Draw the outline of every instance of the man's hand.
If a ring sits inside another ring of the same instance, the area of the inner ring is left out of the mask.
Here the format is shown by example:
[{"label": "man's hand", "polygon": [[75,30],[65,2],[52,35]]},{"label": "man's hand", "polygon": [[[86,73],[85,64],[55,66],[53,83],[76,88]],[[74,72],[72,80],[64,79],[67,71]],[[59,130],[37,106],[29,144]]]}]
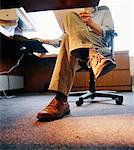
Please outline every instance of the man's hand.
[{"label": "man's hand", "polygon": [[89,11],[82,11],[78,13],[78,14],[83,22],[93,30],[91,31],[100,36],[102,36],[103,32],[102,28],[97,24],[93,21],[92,17],[92,13]]},{"label": "man's hand", "polygon": [[92,23],[93,22],[92,19],[91,15],[93,15],[88,11],[82,11],[78,13],[79,16],[84,23],[88,26],[90,26]]},{"label": "man's hand", "polygon": [[49,40],[45,39],[38,38],[34,37],[36,38],[32,38],[32,40],[36,40],[42,43],[42,44],[46,44],[53,45],[51,44],[50,44]]},{"label": "man's hand", "polygon": [[[58,39],[58,43],[56,39],[54,40],[45,39],[37,38],[33,38],[31,39],[36,40],[42,43],[42,44],[46,44],[54,46],[54,47],[59,47],[59,40]],[[57,45],[58,45],[58,46],[57,46]]]}]

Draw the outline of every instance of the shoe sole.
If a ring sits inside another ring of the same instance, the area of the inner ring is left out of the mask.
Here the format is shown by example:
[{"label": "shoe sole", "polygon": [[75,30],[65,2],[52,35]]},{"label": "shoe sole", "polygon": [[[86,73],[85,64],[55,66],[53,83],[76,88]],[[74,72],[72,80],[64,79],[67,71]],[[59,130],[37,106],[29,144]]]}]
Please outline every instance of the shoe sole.
[{"label": "shoe sole", "polygon": [[57,120],[62,118],[66,115],[70,113],[70,110],[67,111],[63,114],[60,116],[53,118],[38,118],[38,121],[43,122],[47,122]]},{"label": "shoe sole", "polygon": [[116,64],[107,62],[107,65],[104,66],[102,71],[97,73],[98,74],[94,77],[97,78],[98,78],[104,75],[112,70],[116,67]]}]

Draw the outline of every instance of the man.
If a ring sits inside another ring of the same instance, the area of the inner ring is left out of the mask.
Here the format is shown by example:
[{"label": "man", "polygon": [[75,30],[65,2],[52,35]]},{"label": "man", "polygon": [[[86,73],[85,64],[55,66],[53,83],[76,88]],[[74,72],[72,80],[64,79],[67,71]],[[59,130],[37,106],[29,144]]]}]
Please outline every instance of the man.
[{"label": "man", "polygon": [[[105,74],[117,66],[112,60],[107,58],[100,54],[104,52],[106,45],[104,38],[107,30],[113,30],[113,22],[111,14],[109,10],[105,5],[101,7],[90,8],[77,12],[70,12],[66,14],[63,21],[64,35],[61,42],[60,47],[60,51],[58,55],[56,63],[48,90],[56,92],[55,98],[51,101],[49,105],[45,107],[42,111],[37,114],[37,118],[40,120],[49,121],[58,119],[69,113],[70,111],[69,105],[67,101],[67,98],[71,89],[75,75],[76,70],[78,62],[78,58],[87,61],[87,66],[92,68],[96,79]],[[56,43],[52,41],[46,40],[42,40],[41,39],[42,43],[47,43],[53,45]]]}]

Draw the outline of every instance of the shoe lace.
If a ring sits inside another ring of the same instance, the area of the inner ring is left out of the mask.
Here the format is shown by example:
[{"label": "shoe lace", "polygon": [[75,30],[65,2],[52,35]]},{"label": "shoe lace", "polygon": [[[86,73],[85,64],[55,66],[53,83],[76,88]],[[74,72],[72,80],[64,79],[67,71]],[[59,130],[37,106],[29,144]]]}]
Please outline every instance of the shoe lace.
[{"label": "shoe lace", "polygon": [[96,54],[94,54],[90,59],[90,61],[94,59],[95,59],[99,62],[101,62],[102,59],[104,59],[104,56],[103,56],[98,53]]},{"label": "shoe lace", "polygon": [[52,108],[57,109],[58,102],[55,98],[54,101],[53,99],[47,107],[48,108],[54,107]]},{"label": "shoe lace", "polygon": [[[88,59],[87,66],[90,67],[91,67],[90,64],[90,62],[96,60],[97,62],[101,62],[101,60],[105,58],[105,57],[98,53],[95,54],[91,56],[93,57],[88,57]],[[97,64],[96,63],[96,65],[97,65]]]}]

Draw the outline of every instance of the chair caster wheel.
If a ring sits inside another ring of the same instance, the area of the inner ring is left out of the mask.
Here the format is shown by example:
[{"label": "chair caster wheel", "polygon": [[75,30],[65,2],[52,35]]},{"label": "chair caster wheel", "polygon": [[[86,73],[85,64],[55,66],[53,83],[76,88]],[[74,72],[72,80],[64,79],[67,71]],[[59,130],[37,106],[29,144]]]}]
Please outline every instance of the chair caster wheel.
[{"label": "chair caster wheel", "polygon": [[79,106],[83,105],[80,103],[82,102],[77,101],[76,100],[76,105]]},{"label": "chair caster wheel", "polygon": [[122,105],[123,101],[123,96],[119,96],[121,97],[117,97],[115,100],[116,104],[118,105]]},{"label": "chair caster wheel", "polygon": [[83,99],[81,98],[78,99],[80,100],[76,101],[76,105],[79,106],[81,106],[83,103]]},{"label": "chair caster wheel", "polygon": [[91,96],[91,99],[94,99],[94,96]]}]

